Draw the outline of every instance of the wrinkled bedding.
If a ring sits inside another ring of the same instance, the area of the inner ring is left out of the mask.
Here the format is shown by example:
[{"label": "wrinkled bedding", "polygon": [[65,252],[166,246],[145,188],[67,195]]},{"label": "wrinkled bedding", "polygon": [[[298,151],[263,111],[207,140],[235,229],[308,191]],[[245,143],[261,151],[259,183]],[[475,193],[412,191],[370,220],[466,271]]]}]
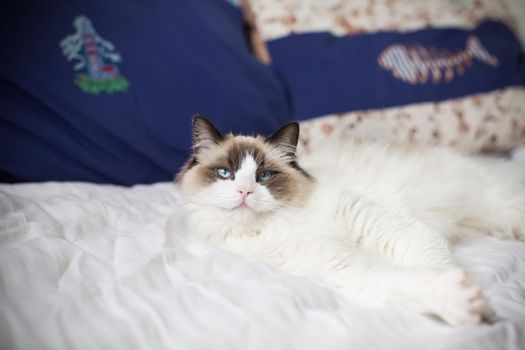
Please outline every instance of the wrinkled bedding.
[{"label": "wrinkled bedding", "polygon": [[280,272],[257,260],[207,248],[191,241],[166,239],[164,232],[168,216],[179,208],[180,197],[176,185],[165,183],[129,188],[81,183],[45,183],[17,185],[0,185],[0,349],[346,349],[525,349],[525,243],[501,241],[489,238],[464,243],[454,249],[457,259],[479,282],[499,318],[494,324],[453,328],[426,317],[394,309],[368,306],[346,298],[320,282]]}]

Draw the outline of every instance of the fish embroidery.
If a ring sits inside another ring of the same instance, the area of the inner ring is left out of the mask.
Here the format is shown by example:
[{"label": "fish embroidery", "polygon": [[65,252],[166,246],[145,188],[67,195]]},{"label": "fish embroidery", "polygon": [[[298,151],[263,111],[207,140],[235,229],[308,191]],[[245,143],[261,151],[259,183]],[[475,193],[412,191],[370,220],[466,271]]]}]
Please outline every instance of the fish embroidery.
[{"label": "fish embroidery", "polygon": [[431,79],[432,83],[437,84],[443,81],[451,82],[457,73],[460,76],[464,74],[467,68],[471,66],[474,59],[492,67],[497,67],[499,63],[498,59],[487,50],[476,36],[469,36],[466,43],[466,49],[453,53],[447,50],[438,50],[432,47],[428,48],[418,44],[414,45],[410,45],[396,44],[388,46],[378,57],[378,63],[381,68],[392,73],[393,76],[407,83],[414,84],[425,84]]},{"label": "fish embroidery", "polygon": [[75,84],[79,86],[84,92],[92,94],[97,94],[101,92],[111,93],[121,91],[126,91],[131,83],[120,73],[117,64],[122,62],[121,55],[115,51],[115,46],[110,42],[100,37],[97,33],[92,23],[86,16],[80,15],[75,18],[73,24],[76,30],[76,33],[69,35],[60,42],[60,46],[68,61],[76,61],[73,70],[82,72],[75,77]]}]

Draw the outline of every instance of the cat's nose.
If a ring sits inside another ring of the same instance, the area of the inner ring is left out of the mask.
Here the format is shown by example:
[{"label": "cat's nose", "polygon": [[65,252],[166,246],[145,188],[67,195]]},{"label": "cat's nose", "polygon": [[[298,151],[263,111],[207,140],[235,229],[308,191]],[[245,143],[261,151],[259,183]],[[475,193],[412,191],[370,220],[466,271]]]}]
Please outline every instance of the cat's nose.
[{"label": "cat's nose", "polygon": [[249,195],[253,193],[253,191],[245,190],[238,190],[238,192],[242,195],[243,199],[247,197]]}]

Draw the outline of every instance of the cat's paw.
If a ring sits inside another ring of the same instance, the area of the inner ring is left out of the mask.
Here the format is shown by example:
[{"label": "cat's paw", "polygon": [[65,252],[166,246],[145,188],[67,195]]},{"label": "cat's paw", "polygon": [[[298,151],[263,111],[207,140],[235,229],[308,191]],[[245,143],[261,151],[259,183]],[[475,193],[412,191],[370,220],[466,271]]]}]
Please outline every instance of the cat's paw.
[{"label": "cat's paw", "polygon": [[522,203],[518,210],[514,220],[509,220],[511,224],[511,229],[509,233],[511,233],[505,238],[525,242],[525,203]]},{"label": "cat's paw", "polygon": [[488,321],[494,318],[494,314],[483,295],[479,286],[470,278],[466,272],[458,268],[453,268],[439,272],[435,281],[433,294],[434,300],[433,312],[447,323],[451,325],[472,324],[477,324],[483,321]]},{"label": "cat's paw", "polygon": [[516,240],[525,242],[525,222],[522,227],[516,228],[513,229],[512,236],[513,239]]}]

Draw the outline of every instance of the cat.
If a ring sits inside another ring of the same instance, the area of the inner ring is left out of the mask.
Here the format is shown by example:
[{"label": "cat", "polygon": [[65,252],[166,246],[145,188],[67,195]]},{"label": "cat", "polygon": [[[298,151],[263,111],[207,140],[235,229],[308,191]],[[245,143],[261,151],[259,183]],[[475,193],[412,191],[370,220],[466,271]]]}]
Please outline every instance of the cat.
[{"label": "cat", "polygon": [[210,245],[244,255],[255,256],[284,271],[318,278],[349,296],[362,296],[375,303],[411,310],[423,314],[436,316],[451,325],[475,324],[494,316],[478,285],[454,261],[449,248],[450,242],[467,236],[487,234],[506,239],[525,239],[525,171],[503,160],[460,155],[445,149],[390,145],[372,142],[346,140],[337,147],[332,146],[314,152],[317,156],[309,159],[310,167],[300,166],[297,154],[300,124],[293,122],[285,125],[269,137],[223,134],[203,116],[195,116],[193,123],[193,152],[174,180],[182,191],[184,215],[180,218],[191,234]]}]

